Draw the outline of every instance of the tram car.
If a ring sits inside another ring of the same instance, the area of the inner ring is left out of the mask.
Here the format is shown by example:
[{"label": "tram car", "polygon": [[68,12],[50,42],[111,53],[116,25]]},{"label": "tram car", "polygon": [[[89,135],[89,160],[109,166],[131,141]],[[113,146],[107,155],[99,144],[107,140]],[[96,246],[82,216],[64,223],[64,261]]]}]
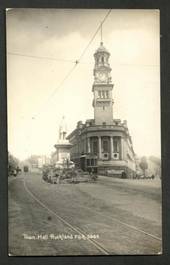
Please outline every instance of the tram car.
[{"label": "tram car", "polygon": [[97,175],[98,171],[97,161],[97,157],[96,155],[92,155],[88,154],[89,155],[81,155],[81,156],[77,161],[76,159],[75,163],[81,166],[79,167],[84,171],[86,171],[90,173],[88,174],[93,174]]},{"label": "tram car", "polygon": [[25,165],[23,168],[24,173],[27,173],[29,171],[29,167]]}]

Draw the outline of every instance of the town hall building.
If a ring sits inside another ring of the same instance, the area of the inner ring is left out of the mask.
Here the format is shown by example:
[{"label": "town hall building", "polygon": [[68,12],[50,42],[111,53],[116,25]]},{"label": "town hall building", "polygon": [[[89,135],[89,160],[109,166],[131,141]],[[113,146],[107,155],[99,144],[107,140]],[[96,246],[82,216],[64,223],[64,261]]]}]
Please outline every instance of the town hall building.
[{"label": "town hall building", "polygon": [[114,85],[113,86],[111,75],[111,68],[109,62],[110,54],[101,42],[99,47],[94,54],[95,63],[93,72],[94,78],[94,82],[92,87],[93,97],[94,118],[86,120],[86,122],[79,121],[75,130],[70,133],[67,138],[72,145],[70,150],[71,160],[75,162],[75,164],[83,170],[97,172],[100,174],[120,176],[133,177],[136,169],[135,158],[135,154],[133,149],[132,140],[127,127],[127,122],[116,119],[113,118],[113,105],[114,103],[112,93]]}]

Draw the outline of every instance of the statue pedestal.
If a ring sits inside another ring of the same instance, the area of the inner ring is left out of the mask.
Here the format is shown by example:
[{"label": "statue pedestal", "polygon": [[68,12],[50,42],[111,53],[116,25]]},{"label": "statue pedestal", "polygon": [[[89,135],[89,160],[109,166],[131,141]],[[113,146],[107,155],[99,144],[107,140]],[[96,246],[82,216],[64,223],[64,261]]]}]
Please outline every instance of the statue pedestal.
[{"label": "statue pedestal", "polygon": [[70,160],[70,150],[72,146],[72,144],[71,144],[66,140],[62,140],[58,141],[59,142],[55,145],[53,146],[56,148],[56,152],[54,154],[52,159],[54,161],[52,162],[63,161],[67,159]]}]

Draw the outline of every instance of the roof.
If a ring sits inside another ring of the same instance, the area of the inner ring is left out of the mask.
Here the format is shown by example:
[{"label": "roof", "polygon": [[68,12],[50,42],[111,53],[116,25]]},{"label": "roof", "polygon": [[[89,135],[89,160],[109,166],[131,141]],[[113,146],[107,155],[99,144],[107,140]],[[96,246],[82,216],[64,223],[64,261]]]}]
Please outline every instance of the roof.
[{"label": "roof", "polygon": [[96,51],[95,54],[99,52],[105,52],[109,54],[108,50],[103,46],[103,42],[101,42],[99,47]]}]

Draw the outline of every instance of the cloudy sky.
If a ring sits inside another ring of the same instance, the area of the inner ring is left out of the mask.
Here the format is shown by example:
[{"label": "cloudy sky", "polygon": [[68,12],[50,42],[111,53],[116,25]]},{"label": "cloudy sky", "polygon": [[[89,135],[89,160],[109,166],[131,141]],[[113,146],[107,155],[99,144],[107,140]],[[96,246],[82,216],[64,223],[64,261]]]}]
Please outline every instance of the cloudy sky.
[{"label": "cloudy sky", "polygon": [[[67,78],[65,78],[74,66],[76,61],[85,49],[108,11],[104,9],[98,10],[93,9],[89,10],[63,9],[12,9],[7,12],[7,78],[8,100],[8,143],[10,152],[20,159],[24,159],[31,154],[50,154],[54,149],[53,145],[57,142],[59,124],[63,115],[66,117],[68,133],[74,129],[78,120],[84,121],[93,117],[92,92],[94,59],[93,55],[100,43],[100,32],[98,32],[78,64]],[[103,38],[104,46],[111,52],[110,63],[112,70],[112,78],[114,85],[113,95],[114,99],[114,118],[126,119],[133,142],[135,152],[139,155],[153,155],[160,156],[160,64],[159,41],[160,37],[159,28],[159,10],[112,10],[103,26]]]}]

